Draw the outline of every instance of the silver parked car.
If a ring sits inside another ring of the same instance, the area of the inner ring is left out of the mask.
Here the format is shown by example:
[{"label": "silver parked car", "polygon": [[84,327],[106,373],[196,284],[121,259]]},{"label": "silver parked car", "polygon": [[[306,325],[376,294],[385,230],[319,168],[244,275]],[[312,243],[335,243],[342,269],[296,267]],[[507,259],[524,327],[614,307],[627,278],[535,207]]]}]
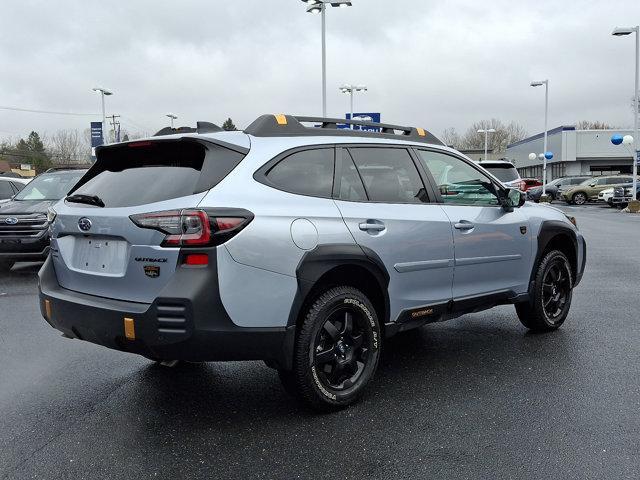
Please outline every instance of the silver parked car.
[{"label": "silver parked car", "polygon": [[567,319],[574,287],[580,282],[586,262],[585,243],[572,218],[551,207],[525,203],[523,192],[507,188],[495,177],[423,129],[356,121],[350,123],[379,127],[380,133],[335,128],[344,120],[264,114],[243,131],[225,132],[211,124],[200,123],[196,129],[165,129],[150,139],[99,147],[96,162],[65,199],[53,207],[51,255],[39,273],[41,311],[47,322],[67,336],[161,361],[263,360],[278,371],[285,387],[314,408],[328,411],[354,403],[374,376],[385,340],[398,332],[503,304],[514,304],[519,319],[529,330],[555,330]]}]

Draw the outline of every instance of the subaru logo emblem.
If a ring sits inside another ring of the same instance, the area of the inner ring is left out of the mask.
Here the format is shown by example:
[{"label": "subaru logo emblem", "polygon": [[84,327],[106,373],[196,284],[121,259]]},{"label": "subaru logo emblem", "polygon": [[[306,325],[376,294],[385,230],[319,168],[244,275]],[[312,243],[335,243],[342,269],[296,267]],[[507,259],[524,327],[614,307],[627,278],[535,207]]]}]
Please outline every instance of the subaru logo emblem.
[{"label": "subaru logo emblem", "polygon": [[4,219],[4,222],[9,225],[14,225],[18,223],[18,219],[14,217],[8,217]]},{"label": "subaru logo emblem", "polygon": [[91,228],[92,224],[91,220],[85,217],[83,217],[78,220],[78,226],[81,231],[89,231]]}]

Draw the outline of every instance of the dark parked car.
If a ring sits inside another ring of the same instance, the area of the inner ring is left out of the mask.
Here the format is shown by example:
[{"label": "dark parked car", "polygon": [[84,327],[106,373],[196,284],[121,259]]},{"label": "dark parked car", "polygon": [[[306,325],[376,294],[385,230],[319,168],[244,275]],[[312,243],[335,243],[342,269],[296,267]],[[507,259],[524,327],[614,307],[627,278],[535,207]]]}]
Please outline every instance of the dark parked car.
[{"label": "dark parked car", "polygon": [[[631,185],[626,185],[624,186],[618,186],[614,187],[613,191],[613,195],[610,200],[611,206],[618,206],[624,209],[633,198],[632,194],[633,186]],[[640,183],[638,183],[636,187],[636,192],[635,199],[640,201]]]},{"label": "dark parked car", "polygon": [[40,175],[29,183],[9,201],[0,205],[0,271],[8,271],[16,261],[36,261],[43,260],[47,257],[49,250],[49,221],[47,217],[48,208],[62,198],[87,171],[83,169],[72,170],[71,169],[48,171]]},{"label": "dark parked car", "polygon": [[[558,178],[550,182],[546,186],[546,193],[551,196],[551,200],[561,200],[561,195],[562,191],[575,185],[577,185],[592,177],[590,176],[568,176]],[[538,202],[542,194],[542,186],[531,188],[526,191],[528,200]]]}]

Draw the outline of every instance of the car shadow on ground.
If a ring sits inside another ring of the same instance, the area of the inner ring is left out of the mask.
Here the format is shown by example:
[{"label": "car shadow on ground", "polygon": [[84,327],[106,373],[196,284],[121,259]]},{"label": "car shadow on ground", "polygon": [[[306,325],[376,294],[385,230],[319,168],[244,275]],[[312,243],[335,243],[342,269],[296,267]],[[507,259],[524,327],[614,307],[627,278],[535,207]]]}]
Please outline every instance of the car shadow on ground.
[{"label": "car shadow on ground", "polygon": [[[568,334],[562,331],[541,335],[530,334],[519,325],[513,314],[512,324],[490,323],[477,318],[464,319],[400,334],[386,342],[376,377],[362,401],[336,416],[341,418],[352,415],[363,409],[383,412],[391,404],[458,404],[474,391],[476,395],[494,397],[497,384],[518,387],[519,383],[527,382],[527,388],[544,378],[539,371],[551,367],[549,361],[571,363],[574,350]],[[293,416],[308,420],[317,414],[305,408],[284,392],[275,371],[254,362],[240,362],[232,364],[215,363],[209,364],[180,363],[172,368],[149,364],[136,372],[131,380],[135,387],[129,399],[136,413],[155,420],[160,416],[178,428],[228,430],[231,435],[239,425],[250,428],[256,423],[276,422],[278,418]],[[532,379],[531,368],[538,370]]]}]

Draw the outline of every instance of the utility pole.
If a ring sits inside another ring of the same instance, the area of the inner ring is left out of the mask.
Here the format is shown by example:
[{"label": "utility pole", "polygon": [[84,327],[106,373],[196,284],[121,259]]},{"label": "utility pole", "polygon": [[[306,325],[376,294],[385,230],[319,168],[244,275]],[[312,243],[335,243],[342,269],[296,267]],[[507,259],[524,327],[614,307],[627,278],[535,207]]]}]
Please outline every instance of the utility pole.
[{"label": "utility pole", "polygon": [[[117,115],[113,114],[113,115],[106,117],[111,119],[111,124],[113,128],[113,137],[115,142],[120,142],[120,122],[115,120],[121,116]],[[117,132],[116,130],[117,127]]]}]

